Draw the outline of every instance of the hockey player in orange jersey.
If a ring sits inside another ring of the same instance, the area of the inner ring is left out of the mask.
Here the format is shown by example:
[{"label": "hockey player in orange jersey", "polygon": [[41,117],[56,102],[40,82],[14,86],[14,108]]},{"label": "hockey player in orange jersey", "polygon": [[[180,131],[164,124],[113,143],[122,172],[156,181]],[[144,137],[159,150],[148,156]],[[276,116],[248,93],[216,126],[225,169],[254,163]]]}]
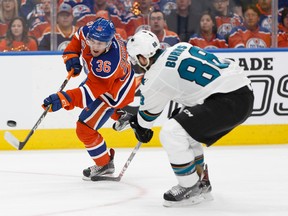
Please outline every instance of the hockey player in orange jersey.
[{"label": "hockey player in orange jersey", "polygon": [[79,28],[64,51],[63,56],[67,71],[74,70],[74,76],[77,76],[81,72],[82,66],[79,59],[81,54],[88,79],[77,88],[52,94],[44,100],[44,108],[52,104],[51,111],[56,111],[62,108],[70,110],[76,107],[84,108],[80,114],[77,122],[76,131],[78,137],[84,144],[90,156],[95,163],[94,165],[83,170],[83,180],[90,180],[93,175],[113,174],[115,169],[113,161],[114,153],[113,149],[108,150],[105,140],[98,131],[111,116],[115,120],[119,119],[118,109],[124,107],[133,101],[136,86],[136,82],[134,78],[134,73],[128,60],[128,56],[124,42],[115,35],[115,28],[112,22],[103,18],[99,18],[93,23]]}]

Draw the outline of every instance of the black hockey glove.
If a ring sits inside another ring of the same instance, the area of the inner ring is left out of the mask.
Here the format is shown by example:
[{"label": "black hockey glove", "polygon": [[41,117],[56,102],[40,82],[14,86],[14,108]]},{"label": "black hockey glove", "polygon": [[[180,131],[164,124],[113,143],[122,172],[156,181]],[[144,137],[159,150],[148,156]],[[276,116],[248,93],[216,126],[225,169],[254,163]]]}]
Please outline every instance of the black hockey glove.
[{"label": "black hockey glove", "polygon": [[131,117],[129,121],[130,125],[133,130],[138,141],[142,142],[143,143],[148,143],[151,139],[153,136],[153,131],[150,129],[144,128],[139,125],[137,119],[137,114]]}]

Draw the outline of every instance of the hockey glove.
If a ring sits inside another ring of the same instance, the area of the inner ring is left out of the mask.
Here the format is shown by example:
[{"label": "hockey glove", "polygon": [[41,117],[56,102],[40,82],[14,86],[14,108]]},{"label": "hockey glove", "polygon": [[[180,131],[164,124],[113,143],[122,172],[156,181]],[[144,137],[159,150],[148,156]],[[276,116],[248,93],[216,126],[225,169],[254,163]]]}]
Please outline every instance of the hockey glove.
[{"label": "hockey glove", "polygon": [[133,130],[138,141],[143,142],[141,143],[146,143],[150,141],[153,136],[153,131],[150,129],[144,128],[139,125],[137,119],[137,114],[133,116],[132,116],[129,121],[130,125]]},{"label": "hockey glove", "polygon": [[73,73],[72,77],[75,77],[79,75],[82,69],[82,65],[80,64],[80,60],[78,55],[76,54],[67,54],[63,55],[63,58],[66,65],[66,69],[68,72],[72,70],[70,69],[74,69],[74,73]]},{"label": "hockey glove", "polygon": [[62,108],[64,108],[70,105],[71,99],[69,95],[66,92],[62,91],[60,92],[55,93],[57,94],[53,94],[46,98],[45,98],[42,106],[45,110],[50,104],[51,106],[48,112],[53,112],[57,111]]},{"label": "hockey glove", "polygon": [[130,128],[129,119],[133,116],[132,114],[127,112],[127,111],[120,109],[119,109],[115,112],[119,115],[120,115],[119,119],[112,125],[114,126],[112,126],[115,131],[122,131],[127,129]]}]

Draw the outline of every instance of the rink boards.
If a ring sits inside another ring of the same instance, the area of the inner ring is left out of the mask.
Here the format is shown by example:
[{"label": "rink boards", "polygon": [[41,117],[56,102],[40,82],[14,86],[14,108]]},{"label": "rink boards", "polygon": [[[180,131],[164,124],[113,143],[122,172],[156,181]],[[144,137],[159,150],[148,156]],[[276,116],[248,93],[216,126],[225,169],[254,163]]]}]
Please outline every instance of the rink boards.
[{"label": "rink boards", "polygon": [[[288,137],[287,133],[288,125],[288,78],[286,64],[288,49],[250,50],[236,50],[216,50],[217,54],[222,57],[235,59],[244,69],[251,80],[255,95],[255,102],[252,115],[245,123],[217,142],[216,145],[238,145],[277,144],[288,143]],[[12,149],[3,138],[4,131],[9,130],[22,142],[43,112],[41,106],[42,102],[45,97],[57,91],[64,80],[66,76],[65,66],[62,61],[60,53],[27,53],[23,52],[22,55],[2,53],[0,57],[0,64],[2,68],[9,68],[9,70],[3,72],[0,82],[1,101],[0,126],[0,149]],[[54,113],[48,113],[48,114],[25,147],[25,149],[50,149],[83,148],[83,144],[78,141],[75,132],[75,123],[81,110],[77,109],[69,112],[64,110]],[[120,132],[115,132],[110,128],[114,121],[109,120],[100,131],[109,146],[114,147],[133,147],[137,142],[131,130]],[[154,128],[155,134],[151,142],[145,146],[149,147],[160,146],[158,135],[160,130],[161,125],[165,122],[169,113],[177,104],[170,103],[166,108],[156,123]],[[66,88],[71,89],[77,87],[85,78],[85,73],[82,73],[79,77],[71,79]],[[137,95],[134,102],[127,107],[134,112],[136,110],[139,102],[139,98]],[[17,121],[17,126],[14,128],[7,127],[6,121],[11,119]]]},{"label": "rink boards", "polygon": [[[288,144],[288,137],[287,133],[288,129],[288,125],[241,125],[235,129],[229,134],[224,137],[214,144],[218,146],[249,145],[263,145],[263,143],[268,145],[275,144]],[[84,148],[83,144],[78,139],[74,129],[41,129],[36,131],[33,136],[26,145],[24,149],[71,149]],[[100,131],[108,146],[116,148],[120,147],[133,147],[138,143],[131,129],[121,132],[116,132],[109,128],[102,128]],[[142,147],[160,147],[161,145],[158,136],[161,127],[153,127],[154,135],[151,141]],[[16,130],[11,132],[21,141],[23,141],[29,132],[29,130]],[[3,138],[5,132],[1,130],[0,135],[1,135],[0,140],[1,144],[0,149],[8,150],[13,149]]]}]

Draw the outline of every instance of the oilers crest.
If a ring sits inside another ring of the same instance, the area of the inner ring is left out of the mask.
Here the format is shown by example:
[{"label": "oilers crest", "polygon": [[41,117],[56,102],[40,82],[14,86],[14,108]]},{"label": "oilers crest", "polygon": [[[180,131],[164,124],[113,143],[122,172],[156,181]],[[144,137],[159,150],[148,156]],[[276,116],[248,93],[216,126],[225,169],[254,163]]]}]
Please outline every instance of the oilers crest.
[{"label": "oilers crest", "polygon": [[228,23],[224,23],[218,27],[218,31],[217,32],[220,36],[224,37],[226,35],[231,32],[233,27],[232,24]]},{"label": "oilers crest", "polygon": [[273,17],[269,16],[265,18],[261,21],[261,27],[268,29],[270,32],[272,29],[272,18]]},{"label": "oilers crest", "polygon": [[91,13],[91,11],[89,7],[84,4],[78,4],[80,5],[75,5],[73,8],[73,17],[78,17],[82,16],[82,15],[87,13]]},{"label": "oilers crest", "polygon": [[246,46],[248,48],[267,48],[267,46],[264,40],[263,40],[259,38],[251,38],[247,41]]},{"label": "oilers crest", "polygon": [[58,46],[58,51],[64,51],[68,44],[69,44],[70,40],[65,41],[61,42]]}]

